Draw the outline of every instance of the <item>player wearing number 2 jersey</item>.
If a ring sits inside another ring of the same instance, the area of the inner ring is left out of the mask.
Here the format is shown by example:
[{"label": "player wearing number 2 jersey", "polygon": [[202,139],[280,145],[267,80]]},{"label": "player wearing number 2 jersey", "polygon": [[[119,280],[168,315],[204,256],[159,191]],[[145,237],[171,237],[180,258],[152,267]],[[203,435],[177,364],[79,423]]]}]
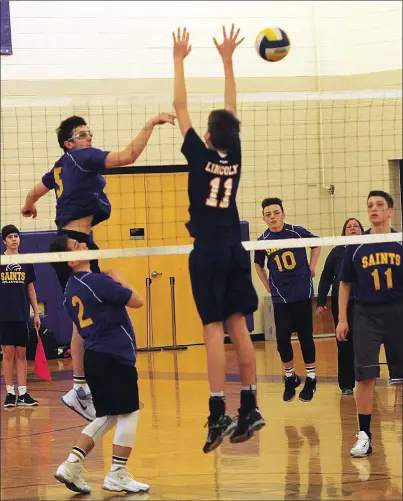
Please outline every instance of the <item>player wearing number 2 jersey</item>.
[{"label": "player wearing number 2 jersey", "polygon": [[[345,340],[349,330],[347,319],[347,307],[352,283],[355,288],[356,302],[353,322],[354,337],[353,341],[355,373],[357,384],[356,401],[360,431],[356,442],[351,451],[352,457],[364,457],[372,454],[370,426],[373,400],[373,392],[376,380],[380,376],[379,355],[381,346],[383,343],[390,375],[390,382],[394,384],[403,383],[403,246],[401,242],[378,243],[348,246],[340,269],[339,310],[339,321],[336,332],[338,341]],[[367,233],[391,233],[390,220],[393,215],[393,199],[388,193],[381,191],[370,191],[367,201],[367,205],[371,228]]]},{"label": "player wearing number 2 jersey", "polygon": [[[203,451],[208,453],[220,445],[224,437],[232,432],[230,440],[234,443],[246,441],[265,424],[256,404],[256,372],[254,351],[244,316],[257,310],[257,295],[251,281],[249,260],[241,241],[240,223],[236,202],[236,196],[241,173],[241,148],[239,136],[240,124],[236,112],[236,92],[232,61],[232,55],[235,49],[243,40],[237,41],[239,29],[235,34],[233,25],[228,38],[223,28],[224,41],[220,45],[213,39],[223,61],[225,76],[225,109],[211,112],[208,121],[208,130],[205,135],[207,147],[192,127],[188,111],[184,72],[184,60],[191,50],[188,32],[178,30],[177,35],[173,34],[174,42],[174,64],[175,70],[174,105],[184,142],[181,150],[189,163],[189,174],[188,189],[190,204],[189,210],[190,220],[187,226],[191,235],[196,239],[189,260],[189,266],[193,295],[203,326],[203,333],[207,351],[208,371],[211,394],[209,402],[208,435]],[[239,418],[237,425],[226,413],[224,391],[225,377],[224,320],[237,353],[243,387],[240,398]]]},{"label": "player wearing number 2 jersey", "polygon": [[[276,329],[277,348],[284,366],[285,374],[285,388],[283,396],[283,401],[290,402],[295,396],[295,390],[300,384],[300,378],[295,374],[291,338],[293,332],[297,332],[306,368],[307,375],[304,387],[299,396],[300,400],[306,402],[311,401],[316,390],[315,359],[315,346],[313,338],[312,304],[313,288],[312,279],[320,252],[320,248],[316,247],[311,249],[310,263],[308,264],[305,248],[283,249],[271,249],[255,251],[255,267],[258,275],[266,289],[272,296]],[[312,238],[316,236],[304,228],[284,223],[285,215],[282,200],[275,198],[267,198],[262,201],[263,218],[269,228],[259,238],[259,240],[273,240],[295,238]],[[264,270],[266,260],[269,273],[269,279]]]}]

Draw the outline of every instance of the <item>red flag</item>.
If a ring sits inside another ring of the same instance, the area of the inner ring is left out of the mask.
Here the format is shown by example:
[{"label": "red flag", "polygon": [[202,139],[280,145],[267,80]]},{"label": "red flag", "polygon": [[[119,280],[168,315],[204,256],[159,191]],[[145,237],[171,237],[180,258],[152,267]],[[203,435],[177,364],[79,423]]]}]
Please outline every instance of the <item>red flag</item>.
[{"label": "red flag", "polygon": [[50,382],[52,381],[44,350],[42,342],[37,330],[37,345],[35,357],[34,367],[34,371],[36,375],[40,378]]}]

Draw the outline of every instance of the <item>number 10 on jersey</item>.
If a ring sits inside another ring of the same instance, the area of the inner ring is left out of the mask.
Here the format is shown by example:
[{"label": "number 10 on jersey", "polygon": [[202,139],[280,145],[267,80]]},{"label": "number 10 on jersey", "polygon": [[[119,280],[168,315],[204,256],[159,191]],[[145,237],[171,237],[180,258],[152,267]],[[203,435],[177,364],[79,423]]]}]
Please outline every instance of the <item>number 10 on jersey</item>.
[{"label": "number 10 on jersey", "polygon": [[232,192],[233,186],[233,182],[232,178],[227,178],[223,184],[224,188],[224,195],[220,202],[218,199],[218,196],[222,180],[220,177],[214,177],[210,182],[210,192],[208,197],[205,202],[207,206],[211,207],[228,208],[230,204],[230,199]]}]

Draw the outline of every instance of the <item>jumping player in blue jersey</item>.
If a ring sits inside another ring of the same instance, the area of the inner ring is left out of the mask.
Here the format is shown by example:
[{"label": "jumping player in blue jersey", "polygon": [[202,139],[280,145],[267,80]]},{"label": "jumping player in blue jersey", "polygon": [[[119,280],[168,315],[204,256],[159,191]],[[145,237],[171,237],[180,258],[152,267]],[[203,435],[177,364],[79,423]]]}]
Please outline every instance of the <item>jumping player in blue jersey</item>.
[{"label": "jumping player in blue jersey", "polygon": [[[228,38],[224,27],[222,45],[213,39],[223,61],[225,77],[225,109],[212,111],[209,116],[205,144],[193,128],[188,111],[184,72],[184,60],[190,52],[189,35],[185,29],[174,34],[174,105],[180,129],[184,139],[182,151],[189,164],[188,192],[190,204],[188,230],[195,239],[189,262],[190,277],[194,299],[203,325],[203,332],[207,353],[208,373],[211,393],[209,401],[208,436],[203,451],[208,453],[220,445],[224,437],[232,432],[230,439],[233,443],[246,441],[265,424],[256,404],[256,370],[254,350],[244,316],[257,310],[257,295],[251,281],[249,260],[241,241],[240,221],[236,204],[236,197],[242,166],[240,133],[240,123],[237,118],[235,81],[232,60],[233,52],[243,39],[238,41],[239,29],[235,32],[233,24]],[[243,388],[240,397],[239,415],[237,425],[226,413],[224,388],[225,380],[224,320],[237,354]]]},{"label": "jumping player in blue jersey", "polygon": [[[372,454],[371,434],[370,429],[373,401],[373,393],[376,380],[380,375],[379,356],[381,344],[384,344],[391,384],[401,384],[403,380],[403,245],[399,242],[388,242],[347,246],[340,272],[339,307],[339,321],[336,331],[337,339],[341,341],[345,340],[349,330],[347,318],[347,307],[351,289],[353,286],[356,299],[353,323],[354,337],[353,341],[355,373],[357,384],[356,399],[359,427],[358,439],[351,450],[351,457],[365,457]],[[385,191],[371,191],[368,196],[367,205],[371,228],[363,234],[375,234],[396,232],[390,225],[390,221],[393,215],[393,198]]]},{"label": "jumping player in blue jersey", "polygon": [[[133,492],[148,491],[149,486],[134,480],[125,470],[134,443],[139,415],[138,375],[135,365],[137,353],[135,333],[126,308],[140,308],[143,304],[142,298],[133,288],[126,284],[116,272],[92,273],[89,261],[72,261],[68,262],[72,272],[66,286],[64,304],[84,343],[84,369],[95,407],[96,417],[82,432],[66,461],[60,464],[54,477],[76,493],[87,494],[92,491],[82,477],[83,461],[97,442],[112,428],[116,425],[116,430],[113,442],[112,465],[104,480],[103,489],[115,492]],[[86,243],[81,243],[63,234],[56,238],[51,247],[51,251],[58,252],[89,250]]]},{"label": "jumping player in blue jersey", "polygon": [[[65,235],[87,245],[90,250],[98,249],[92,238],[92,228],[110,217],[111,205],[104,191],[106,182],[102,174],[103,170],[132,165],[143,151],[152,133],[155,126],[167,123],[174,124],[174,114],[161,113],[149,120],[133,141],[125,148],[118,152],[108,152],[93,147],[92,142],[93,134],[82,117],[72,116],[62,122],[57,130],[58,142],[64,153],[51,170],[44,175],[41,181],[27,194],[25,203],[21,210],[23,217],[37,217],[36,202],[52,189],[56,194],[56,216],[55,221],[59,235]],[[83,370],[83,343],[73,324],[71,344],[74,386],[62,399],[63,403],[88,420],[94,419],[95,415],[90,393]],[[64,292],[70,273],[70,267],[64,262],[52,264]],[[98,260],[91,261],[91,271],[99,272]]]},{"label": "jumping player in blue jersey", "polygon": [[[256,271],[266,289],[272,297],[276,330],[277,348],[281,358],[285,372],[283,400],[288,403],[294,399],[297,387],[301,384],[300,377],[294,373],[294,359],[291,338],[293,332],[297,332],[306,369],[307,375],[304,386],[299,395],[299,400],[307,402],[311,401],[316,390],[316,354],[313,336],[312,299],[314,292],[312,279],[315,275],[315,269],[320,253],[320,247],[312,247],[311,251],[310,262],[308,262],[305,248],[256,250],[254,259]],[[272,240],[296,238],[316,238],[313,234],[301,226],[295,226],[284,222],[286,215],[284,211],[282,201],[278,198],[267,198],[262,201],[263,218],[269,228],[257,240]],[[264,269],[265,261],[269,272],[268,278]]]}]

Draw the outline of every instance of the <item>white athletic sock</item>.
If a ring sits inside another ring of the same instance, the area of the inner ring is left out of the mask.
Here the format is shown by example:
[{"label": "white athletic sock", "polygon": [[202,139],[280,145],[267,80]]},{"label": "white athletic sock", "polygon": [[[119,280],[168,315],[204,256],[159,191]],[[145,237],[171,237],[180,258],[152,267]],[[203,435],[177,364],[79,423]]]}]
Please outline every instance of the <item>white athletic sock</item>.
[{"label": "white athletic sock", "polygon": [[21,396],[22,396],[27,393],[27,387],[25,386],[18,386],[18,395]]},{"label": "white athletic sock", "polygon": [[15,387],[12,385],[6,385],[6,389],[7,393],[9,393],[13,395],[15,395]]}]

